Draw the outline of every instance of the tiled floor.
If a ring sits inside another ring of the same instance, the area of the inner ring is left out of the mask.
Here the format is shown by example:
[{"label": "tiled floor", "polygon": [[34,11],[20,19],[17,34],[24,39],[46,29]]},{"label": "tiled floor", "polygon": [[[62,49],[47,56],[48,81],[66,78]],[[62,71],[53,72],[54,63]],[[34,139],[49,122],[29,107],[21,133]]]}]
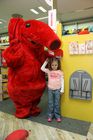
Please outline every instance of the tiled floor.
[{"label": "tiled floor", "polygon": [[89,129],[89,131],[87,135],[88,136],[84,136],[70,132],[55,128],[40,124],[40,123],[33,122],[25,119],[18,119],[16,118],[12,115],[10,115],[6,113],[0,112],[0,140],[5,140],[5,137],[9,134],[15,130],[20,129],[25,129],[29,131],[30,130],[32,131],[30,132],[29,132],[29,136],[28,140],[93,140],[93,122],[91,125]]}]

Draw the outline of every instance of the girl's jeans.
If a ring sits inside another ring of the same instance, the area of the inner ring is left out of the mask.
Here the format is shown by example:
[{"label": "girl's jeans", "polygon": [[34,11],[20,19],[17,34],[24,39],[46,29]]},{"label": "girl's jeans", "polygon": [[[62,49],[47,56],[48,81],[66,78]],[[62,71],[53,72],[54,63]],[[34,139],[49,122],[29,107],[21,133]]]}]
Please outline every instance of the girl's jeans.
[{"label": "girl's jeans", "polygon": [[54,117],[57,118],[55,119],[60,118],[60,89],[54,90],[48,89],[48,118],[52,118]]}]

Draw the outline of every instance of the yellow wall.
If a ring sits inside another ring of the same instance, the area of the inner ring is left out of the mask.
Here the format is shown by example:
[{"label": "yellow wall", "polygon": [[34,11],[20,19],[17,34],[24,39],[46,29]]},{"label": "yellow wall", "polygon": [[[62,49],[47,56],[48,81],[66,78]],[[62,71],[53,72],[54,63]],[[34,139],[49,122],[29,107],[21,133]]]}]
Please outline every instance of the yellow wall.
[{"label": "yellow wall", "polygon": [[[63,44],[62,48],[64,52],[64,55],[62,59],[62,68],[64,72],[65,80],[65,92],[62,96],[61,101],[61,114],[66,117],[82,120],[87,121],[93,122],[93,97],[91,101],[82,100],[78,99],[73,99],[69,97],[69,79],[72,73],[78,70],[83,70],[89,73],[92,78],[93,78],[93,53],[92,55],[86,54],[88,55],[70,55],[69,52],[69,45],[68,47],[69,42],[78,41],[78,43],[82,44],[83,43],[87,40],[93,40],[93,34],[88,34],[90,35],[78,35],[66,36],[62,36],[62,40]],[[92,96],[93,96],[93,92],[92,91]]]}]

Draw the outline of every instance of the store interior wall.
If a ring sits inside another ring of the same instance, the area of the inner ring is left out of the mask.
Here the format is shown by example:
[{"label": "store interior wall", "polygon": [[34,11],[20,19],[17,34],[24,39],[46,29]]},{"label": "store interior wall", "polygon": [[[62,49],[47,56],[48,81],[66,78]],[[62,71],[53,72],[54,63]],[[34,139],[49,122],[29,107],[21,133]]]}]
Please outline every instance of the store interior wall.
[{"label": "store interior wall", "polygon": [[[93,96],[91,100],[74,99],[70,98],[69,93],[69,83],[70,77],[72,73],[78,70],[83,70],[89,73],[92,78],[93,78],[93,67],[92,63],[93,59],[93,54],[75,55],[70,55],[69,52],[69,43],[72,42],[77,41],[82,44],[83,43],[87,40],[93,40],[93,34],[89,34],[87,35],[83,35],[67,36],[62,36],[62,48],[64,52],[64,55],[61,61],[62,63],[62,68],[64,73],[65,83],[65,91],[63,95],[62,94],[61,103],[61,112],[62,116],[71,118],[80,120],[93,122]],[[93,87],[92,89],[92,95],[93,93]],[[59,28],[60,30],[60,27]]]}]

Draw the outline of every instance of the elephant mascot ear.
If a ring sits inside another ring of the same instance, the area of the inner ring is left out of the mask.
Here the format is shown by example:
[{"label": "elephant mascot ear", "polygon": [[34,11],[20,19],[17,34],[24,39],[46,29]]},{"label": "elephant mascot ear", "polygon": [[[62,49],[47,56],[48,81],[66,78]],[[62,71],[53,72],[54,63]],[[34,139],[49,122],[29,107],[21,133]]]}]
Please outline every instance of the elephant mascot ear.
[{"label": "elephant mascot ear", "polygon": [[15,17],[11,18],[9,22],[8,29],[9,39],[10,45],[11,47],[12,43],[13,41],[15,44],[15,42],[20,40],[21,33],[20,32],[21,26],[24,22],[24,20],[20,17]]}]

